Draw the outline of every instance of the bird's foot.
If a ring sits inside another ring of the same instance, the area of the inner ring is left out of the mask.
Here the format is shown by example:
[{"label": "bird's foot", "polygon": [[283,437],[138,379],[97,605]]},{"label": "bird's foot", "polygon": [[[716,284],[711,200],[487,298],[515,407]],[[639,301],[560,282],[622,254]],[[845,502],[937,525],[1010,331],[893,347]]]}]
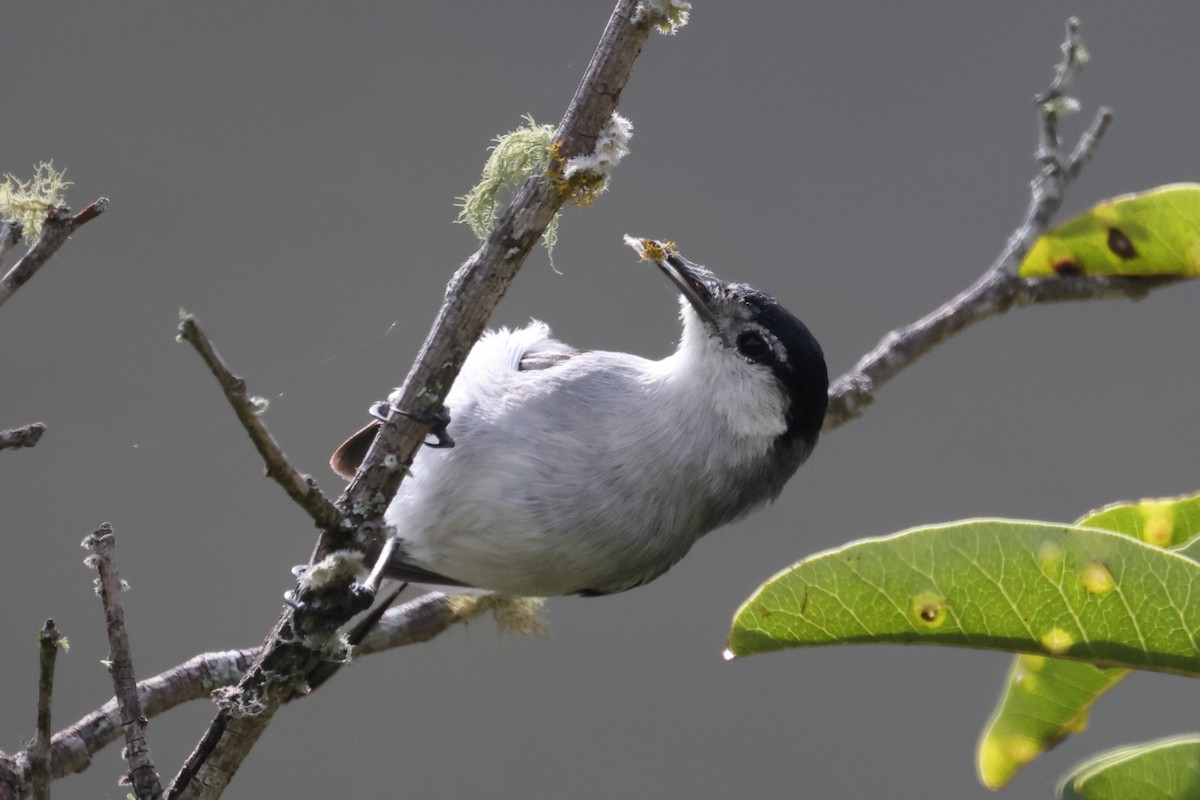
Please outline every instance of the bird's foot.
[{"label": "bird's foot", "polygon": [[317,592],[307,592],[303,598],[301,593],[295,590],[290,590],[284,593],[284,603],[299,614],[327,616],[344,615],[348,618],[370,607],[375,599],[376,591],[368,586],[355,581],[349,588],[347,593]]},{"label": "bird's foot", "polygon": [[385,401],[381,401],[372,405],[370,415],[383,422],[389,422],[392,413],[412,419],[422,424],[429,425],[431,434],[436,438],[436,442],[425,442],[426,446],[434,448],[450,448],[455,446],[455,442],[448,433],[447,428],[451,420],[449,412],[443,407],[424,412],[413,412],[407,411]]}]

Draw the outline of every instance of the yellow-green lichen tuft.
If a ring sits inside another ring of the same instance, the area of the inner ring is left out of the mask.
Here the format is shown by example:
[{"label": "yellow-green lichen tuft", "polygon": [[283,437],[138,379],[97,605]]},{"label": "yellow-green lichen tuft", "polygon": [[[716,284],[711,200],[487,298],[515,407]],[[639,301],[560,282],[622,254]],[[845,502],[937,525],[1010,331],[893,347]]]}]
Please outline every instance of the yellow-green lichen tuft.
[{"label": "yellow-green lichen tuft", "polygon": [[446,598],[451,610],[460,621],[467,622],[487,611],[491,611],[497,626],[497,630],[502,634],[527,635],[546,635],[546,624],[541,614],[545,602],[545,598],[521,597],[493,594],[482,595],[451,595]]},{"label": "yellow-green lichen tuft", "polygon": [[[526,124],[495,139],[488,158],[481,173],[480,181],[466,194],[457,198],[460,211],[457,221],[468,224],[479,240],[486,238],[494,222],[499,204],[497,198],[502,189],[515,187],[533,175],[546,174],[552,161],[554,126],[540,125],[528,114],[523,117]],[[543,241],[549,255],[557,239],[557,213],[543,234]]]},{"label": "yellow-green lichen tuft", "polygon": [[25,240],[33,243],[40,235],[43,222],[50,209],[64,204],[63,191],[72,183],[64,179],[65,170],[55,170],[51,161],[40,163],[35,167],[33,177],[26,181],[22,181],[11,174],[6,174],[4,182],[0,184],[0,217],[16,219],[23,224]]}]

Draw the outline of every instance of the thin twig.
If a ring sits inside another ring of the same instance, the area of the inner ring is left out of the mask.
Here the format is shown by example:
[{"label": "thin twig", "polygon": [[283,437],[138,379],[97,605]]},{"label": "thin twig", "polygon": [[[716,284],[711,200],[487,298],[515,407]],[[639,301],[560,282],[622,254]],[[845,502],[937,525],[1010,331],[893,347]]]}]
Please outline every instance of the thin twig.
[{"label": "thin twig", "polygon": [[0,306],[6,301],[40,269],[78,228],[103,213],[109,203],[108,199],[103,197],[98,199],[77,214],[72,215],[69,208],[57,207],[50,210],[43,224],[42,232],[37,241],[23,257],[0,280]]},{"label": "thin twig", "polygon": [[0,450],[11,448],[25,448],[35,446],[46,431],[46,427],[41,421],[19,427],[0,431]]},{"label": "thin twig", "polygon": [[1022,221],[993,265],[969,288],[913,324],[890,332],[847,373],[832,383],[824,430],[830,431],[863,414],[873,401],[876,390],[933,348],[969,326],[1017,306],[1058,302],[1115,298],[1140,299],[1152,289],[1179,281],[1172,277],[1077,276],[1043,279],[1022,279],[1017,274],[1020,263],[1061,206],[1065,191],[1095,152],[1112,119],[1112,110],[1103,107],[1064,161],[1056,121],[1067,89],[1078,75],[1085,60],[1077,18],[1067,23],[1067,36],[1062,47],[1065,56],[1049,89],[1036,97],[1041,117],[1037,155],[1040,169],[1030,186],[1030,201]]},{"label": "thin twig", "polygon": [[1101,139],[1107,130],[1113,118],[1113,112],[1111,108],[1103,105],[1090,126],[1081,136],[1074,151],[1069,158],[1066,169],[1070,179],[1074,179],[1081,172],[1083,167],[1091,158],[1095,152]]},{"label": "thin twig", "polygon": [[49,800],[51,776],[51,711],[55,662],[60,648],[65,640],[56,627],[53,619],[47,619],[39,634],[39,682],[36,737],[29,749],[32,794],[35,800]]},{"label": "thin twig", "polygon": [[1060,47],[1064,55],[1063,61],[1057,65],[1055,77],[1047,90],[1035,96],[1034,102],[1039,105],[1050,104],[1066,97],[1074,81],[1081,73],[1088,56],[1080,35],[1080,20],[1076,17],[1070,17],[1066,23],[1066,36]]},{"label": "thin twig", "polygon": [[83,541],[83,545],[94,553],[94,565],[99,571],[98,587],[105,614],[106,626],[110,647],[110,670],[125,732],[126,746],[125,755],[130,767],[129,777],[138,800],[156,800],[163,795],[157,771],[154,767],[146,734],[148,719],[143,713],[134,672],[121,599],[124,588],[116,566],[115,537],[112,526],[108,523],[104,523]]},{"label": "thin twig", "polygon": [[262,407],[258,401],[247,397],[245,381],[231,373],[192,315],[187,315],[179,325],[179,336],[192,345],[217,379],[230,405],[265,463],[267,476],[276,481],[294,501],[304,509],[319,528],[338,528],[342,515],[319,489],[313,480],[294,469],[261,420]]}]

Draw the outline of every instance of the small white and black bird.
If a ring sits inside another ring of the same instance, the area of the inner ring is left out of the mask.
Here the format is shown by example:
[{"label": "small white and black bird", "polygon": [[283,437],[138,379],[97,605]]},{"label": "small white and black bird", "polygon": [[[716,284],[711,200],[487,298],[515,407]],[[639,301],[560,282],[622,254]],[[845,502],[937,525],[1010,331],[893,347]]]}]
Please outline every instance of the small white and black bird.
[{"label": "small white and black bird", "polygon": [[[413,582],[472,587],[518,596],[601,595],[623,591],[655,579],[683,557],[699,537],[775,497],[814,448],[827,409],[828,375],[821,348],[803,323],[771,297],[747,285],[726,282],[676,254],[672,245],[627,236],[625,241],[662,270],[680,290],[683,333],[676,351],[658,362],[627,353],[578,350],[552,338],[549,328],[537,320],[522,329],[489,331],[475,344],[447,398],[453,448],[422,448],[384,517],[395,528],[396,546],[382,570],[383,576]],[[350,438],[333,454],[331,465],[342,477],[352,478],[381,423],[374,422]]]}]

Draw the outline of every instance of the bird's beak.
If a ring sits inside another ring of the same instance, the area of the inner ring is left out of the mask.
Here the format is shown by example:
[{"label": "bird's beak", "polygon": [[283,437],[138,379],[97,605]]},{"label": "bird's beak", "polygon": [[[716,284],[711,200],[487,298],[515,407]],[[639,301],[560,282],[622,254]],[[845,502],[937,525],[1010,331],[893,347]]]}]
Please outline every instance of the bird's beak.
[{"label": "bird's beak", "polygon": [[653,261],[676,286],[703,320],[715,327],[719,327],[711,307],[714,300],[714,291],[721,283],[713,274],[703,267],[685,259],[676,252],[673,244],[625,236],[625,242],[639,253],[643,259]]}]

